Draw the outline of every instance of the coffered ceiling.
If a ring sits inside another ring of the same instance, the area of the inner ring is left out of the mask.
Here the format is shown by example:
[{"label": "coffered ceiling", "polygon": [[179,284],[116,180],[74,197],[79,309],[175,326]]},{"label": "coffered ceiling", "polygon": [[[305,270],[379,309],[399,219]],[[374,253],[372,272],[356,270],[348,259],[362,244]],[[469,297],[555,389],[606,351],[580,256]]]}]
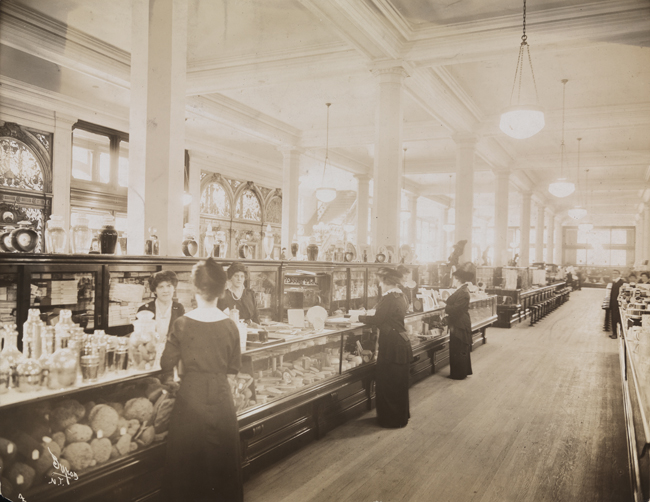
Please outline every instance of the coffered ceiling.
[{"label": "coffered ceiling", "polygon": [[[187,138],[190,147],[203,156],[280,186],[282,157],[278,147],[293,145],[305,151],[304,174],[319,172],[325,141],[326,102],[330,102],[330,146],[334,165],[351,173],[373,172],[377,83],[371,69],[398,62],[407,69],[403,107],[407,189],[418,194],[449,197],[449,174],[455,170],[455,133],[477,134],[476,193],[475,204],[481,212],[492,212],[495,170],[511,170],[513,189],[534,191],[535,199],[561,215],[573,204],[586,200],[585,179],[588,168],[588,201],[600,224],[633,224],[641,203],[650,200],[650,0],[528,0],[527,31],[540,102],[546,111],[546,128],[528,140],[513,140],[498,131],[499,113],[508,105],[522,29],[522,1],[511,0],[188,0]],[[27,99],[35,105],[94,115],[117,127],[128,128],[131,27],[131,0],[5,0],[0,7],[0,105]],[[566,77],[565,173],[577,180],[577,137],[581,137],[581,192],[564,200],[549,196],[546,185],[560,174],[562,79]]]}]

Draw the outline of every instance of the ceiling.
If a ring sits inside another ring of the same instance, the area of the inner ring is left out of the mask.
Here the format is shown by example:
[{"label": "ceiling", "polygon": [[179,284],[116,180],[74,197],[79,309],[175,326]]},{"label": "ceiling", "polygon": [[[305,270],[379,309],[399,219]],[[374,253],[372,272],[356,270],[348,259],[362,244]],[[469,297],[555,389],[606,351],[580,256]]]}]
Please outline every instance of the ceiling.
[{"label": "ceiling", "polygon": [[[244,166],[246,173],[280,186],[282,155],[278,147],[297,146],[305,153],[302,177],[307,188],[309,175],[322,174],[327,102],[331,102],[329,140],[333,165],[350,173],[340,179],[349,188],[353,174],[372,173],[378,81],[371,70],[379,65],[400,63],[407,69],[403,104],[406,189],[420,195],[454,197],[449,188],[449,175],[455,171],[455,133],[469,133],[478,135],[475,188],[479,194],[494,192],[494,172],[510,169],[513,190],[534,192],[534,199],[562,217],[573,204],[587,202],[601,224],[633,225],[641,204],[650,198],[650,0],[538,0],[527,5],[527,33],[540,103],[546,109],[546,127],[532,139],[514,140],[498,131],[499,113],[509,102],[522,29],[522,1],[511,0],[188,0],[187,135],[189,146],[235,167]],[[29,90],[39,103],[67,103],[128,128],[131,0],[5,0],[0,7],[0,96],[5,102]],[[582,192],[565,199],[556,199],[547,192],[548,183],[560,175],[562,128],[562,79],[568,79],[566,90],[564,172],[580,183]],[[491,215],[494,196],[475,197],[476,209]],[[512,195],[511,210],[518,211],[520,197]],[[577,171],[579,136],[581,173]]]}]

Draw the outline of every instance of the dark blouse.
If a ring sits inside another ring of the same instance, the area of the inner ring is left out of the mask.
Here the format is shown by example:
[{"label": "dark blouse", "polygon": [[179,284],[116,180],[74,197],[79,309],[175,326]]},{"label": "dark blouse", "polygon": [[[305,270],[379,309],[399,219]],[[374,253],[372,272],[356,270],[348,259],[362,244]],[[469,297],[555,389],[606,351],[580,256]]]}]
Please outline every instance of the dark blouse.
[{"label": "dark blouse", "polygon": [[448,316],[448,324],[450,328],[450,334],[456,337],[465,343],[471,344],[472,340],[471,319],[469,314],[470,294],[466,285],[464,284],[455,291],[446,301],[445,311]]},{"label": "dark blouse", "polygon": [[260,323],[259,316],[256,304],[255,293],[251,288],[245,288],[240,299],[236,300],[233,296],[231,291],[227,289],[225,292],[224,297],[219,299],[217,306],[220,310],[231,309],[235,306],[239,311],[239,317],[241,320],[252,321],[259,324]]}]

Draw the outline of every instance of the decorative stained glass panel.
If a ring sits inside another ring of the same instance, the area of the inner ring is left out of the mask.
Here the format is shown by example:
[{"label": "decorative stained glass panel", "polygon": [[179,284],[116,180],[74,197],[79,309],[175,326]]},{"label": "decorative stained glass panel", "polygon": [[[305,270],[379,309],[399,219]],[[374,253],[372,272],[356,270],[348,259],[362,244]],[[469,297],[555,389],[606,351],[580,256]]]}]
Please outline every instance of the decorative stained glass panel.
[{"label": "decorative stained glass panel", "polygon": [[201,195],[200,204],[200,212],[220,217],[230,218],[231,212],[230,202],[227,193],[221,184],[217,183],[211,183],[206,186]]},{"label": "decorative stained glass panel", "polygon": [[43,252],[43,243],[45,219],[44,211],[42,209],[32,208],[25,208],[24,212],[28,220],[32,222],[34,229],[38,231],[40,237],[38,241],[37,245],[34,251],[37,253]]},{"label": "decorative stained glass panel", "polygon": [[20,141],[9,138],[0,138],[0,186],[40,191],[44,191],[44,181],[41,167],[31,151],[25,144]]},{"label": "decorative stained glass panel", "polygon": [[261,208],[259,200],[256,194],[251,189],[245,189],[237,200],[235,211],[235,217],[253,221],[261,221]]},{"label": "decorative stained glass panel", "polygon": [[277,223],[281,223],[282,217],[282,199],[278,197],[274,197],[269,203],[266,218],[267,222]]}]

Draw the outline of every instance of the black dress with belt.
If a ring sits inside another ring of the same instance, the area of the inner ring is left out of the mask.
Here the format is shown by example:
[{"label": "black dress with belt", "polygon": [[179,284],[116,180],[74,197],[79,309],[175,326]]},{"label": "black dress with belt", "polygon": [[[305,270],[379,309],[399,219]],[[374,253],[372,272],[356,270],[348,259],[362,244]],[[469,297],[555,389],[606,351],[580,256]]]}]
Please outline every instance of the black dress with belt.
[{"label": "black dress with belt", "polygon": [[184,363],[184,374],[171,417],[167,442],[167,459],[163,490],[165,501],[214,501],[235,502],[243,500],[243,488],[239,433],[237,419],[227,374],[236,374],[240,368],[241,358],[238,329],[233,321],[226,319],[213,322],[202,322],[183,316],[174,323],[161,358],[161,366],[164,371],[171,371],[180,359]]},{"label": "black dress with belt", "polygon": [[222,311],[227,308],[231,309],[235,306],[239,311],[239,317],[241,320],[252,321],[259,324],[260,323],[255,296],[255,292],[249,288],[244,288],[241,298],[235,299],[230,290],[226,289],[224,296],[218,300],[217,307]]},{"label": "black dress with belt", "polygon": [[409,404],[409,369],[413,358],[411,345],[409,339],[405,336],[404,318],[407,311],[407,302],[405,296],[400,292],[388,292],[380,300],[376,307],[376,313],[372,316],[359,316],[359,322],[379,326],[378,353],[375,378],[376,384],[376,406],[379,425],[383,427],[394,428],[406,426],[410,417]]},{"label": "black dress with belt", "polygon": [[472,374],[470,353],[472,344],[472,335],[471,322],[469,311],[470,296],[466,283],[460,287],[447,299],[445,310],[448,316],[448,325],[450,333],[450,374],[451,378],[461,380]]}]

